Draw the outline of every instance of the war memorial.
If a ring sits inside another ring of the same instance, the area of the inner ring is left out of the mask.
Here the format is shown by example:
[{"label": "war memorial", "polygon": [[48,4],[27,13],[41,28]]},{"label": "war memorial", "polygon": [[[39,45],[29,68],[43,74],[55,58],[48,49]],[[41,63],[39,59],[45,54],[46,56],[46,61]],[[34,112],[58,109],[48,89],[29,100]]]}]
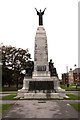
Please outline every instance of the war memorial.
[{"label": "war memorial", "polygon": [[23,86],[22,89],[18,90],[17,97],[24,98],[62,98],[66,97],[65,90],[60,88],[59,79],[56,72],[56,69],[53,67],[55,71],[55,73],[54,71],[52,76],[50,70],[51,66],[51,62],[49,65],[48,60],[48,49],[47,38],[46,31],[43,25],[43,16],[46,9],[45,7],[44,11],[37,11],[36,7],[35,9],[36,10],[38,17],[39,15],[39,27],[38,25],[35,38],[34,53],[34,70],[32,74],[32,78],[28,78],[26,74],[25,75],[23,82]]}]

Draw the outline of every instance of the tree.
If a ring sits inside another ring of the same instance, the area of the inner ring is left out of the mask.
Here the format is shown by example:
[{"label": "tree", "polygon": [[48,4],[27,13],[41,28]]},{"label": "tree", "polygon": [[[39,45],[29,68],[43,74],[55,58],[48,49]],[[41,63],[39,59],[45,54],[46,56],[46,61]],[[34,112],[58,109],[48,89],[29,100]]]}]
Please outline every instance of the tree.
[{"label": "tree", "polygon": [[[31,58],[31,54],[29,53],[28,49],[25,50],[21,48],[18,48],[10,46],[6,46],[2,45],[0,49],[1,49],[2,53],[2,74],[3,84],[5,81],[5,79],[8,83],[10,87],[11,80],[16,80],[16,85],[18,88],[18,79],[22,76],[22,72],[21,71],[27,68],[28,64],[28,62]],[[31,64],[31,61],[30,62]]]},{"label": "tree", "polygon": [[14,71],[7,69],[9,68],[3,67],[2,68],[2,86],[5,85],[9,84],[7,85],[9,85],[9,88],[12,83],[12,72]]}]

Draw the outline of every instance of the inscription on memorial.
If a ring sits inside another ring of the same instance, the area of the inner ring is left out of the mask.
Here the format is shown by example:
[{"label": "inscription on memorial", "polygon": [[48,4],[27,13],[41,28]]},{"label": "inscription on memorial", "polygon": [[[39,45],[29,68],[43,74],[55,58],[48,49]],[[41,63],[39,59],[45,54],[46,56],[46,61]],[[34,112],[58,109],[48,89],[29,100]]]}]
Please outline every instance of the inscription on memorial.
[{"label": "inscription on memorial", "polygon": [[29,90],[54,90],[54,82],[52,81],[30,81],[29,84]]},{"label": "inscription on memorial", "polygon": [[37,71],[46,71],[46,66],[45,65],[43,66],[37,66]]}]

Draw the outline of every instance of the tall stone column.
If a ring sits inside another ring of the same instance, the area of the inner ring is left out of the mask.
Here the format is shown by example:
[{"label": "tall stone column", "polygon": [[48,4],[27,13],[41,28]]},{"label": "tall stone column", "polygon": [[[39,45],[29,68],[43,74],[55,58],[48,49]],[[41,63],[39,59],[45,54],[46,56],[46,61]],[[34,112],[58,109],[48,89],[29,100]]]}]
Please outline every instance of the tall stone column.
[{"label": "tall stone column", "polygon": [[34,68],[33,77],[38,76],[43,76],[41,77],[47,76],[45,77],[50,77],[49,67],[48,60],[48,50],[47,39],[46,32],[44,28],[45,27],[40,27],[40,25],[37,29],[35,38],[35,42],[34,55]]}]

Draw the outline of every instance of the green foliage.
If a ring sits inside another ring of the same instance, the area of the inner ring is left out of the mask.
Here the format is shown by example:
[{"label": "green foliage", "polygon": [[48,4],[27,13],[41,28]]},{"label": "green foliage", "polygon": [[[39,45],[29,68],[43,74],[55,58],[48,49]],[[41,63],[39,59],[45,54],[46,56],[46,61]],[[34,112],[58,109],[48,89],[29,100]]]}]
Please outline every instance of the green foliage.
[{"label": "green foliage", "polygon": [[22,70],[26,70],[27,69],[31,70],[32,73],[33,67],[33,61],[28,61],[31,59],[31,55],[28,50],[28,49],[25,50],[21,48],[18,48],[10,46],[6,46],[2,45],[0,48],[0,49],[2,53],[2,85],[9,84],[9,88],[11,84],[16,83],[17,88],[18,86],[18,81],[19,81],[23,80],[24,76],[24,73],[23,75]]},{"label": "green foliage", "polygon": [[80,112],[80,103],[76,104],[70,104],[73,108],[79,112]]}]

